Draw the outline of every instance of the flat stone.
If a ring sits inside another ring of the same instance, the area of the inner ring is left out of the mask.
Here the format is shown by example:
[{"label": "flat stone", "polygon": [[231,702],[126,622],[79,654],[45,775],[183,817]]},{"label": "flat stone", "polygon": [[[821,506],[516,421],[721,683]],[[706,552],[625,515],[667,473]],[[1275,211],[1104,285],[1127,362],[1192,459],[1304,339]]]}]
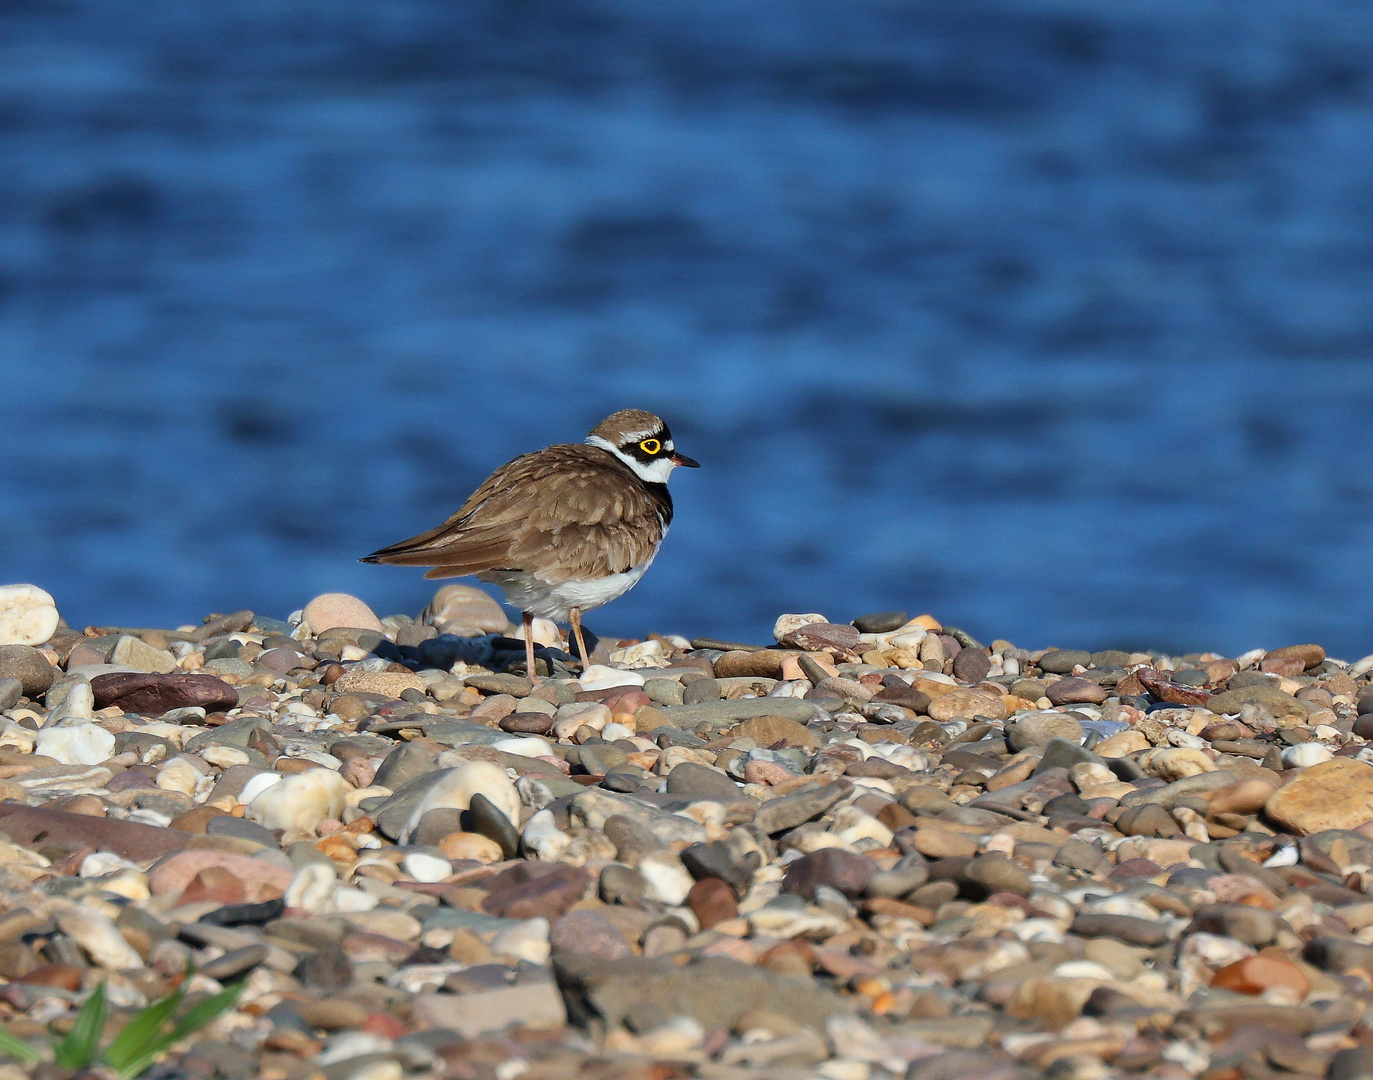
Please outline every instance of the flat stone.
[{"label": "flat stone", "polygon": [[0,803],[0,830],[17,844],[27,847],[49,846],[110,852],[136,862],[152,860],[182,850],[192,837],[191,833],[110,818],[102,818],[42,808],[33,808],[11,803]]},{"label": "flat stone", "polygon": [[1092,654],[1084,650],[1051,650],[1043,655],[1037,663],[1041,670],[1053,674],[1068,675],[1076,666],[1089,667],[1092,662]]},{"label": "flat stone", "polygon": [[94,676],[90,682],[97,709],[117,705],[126,712],[151,716],[186,707],[201,707],[210,712],[232,708],[238,705],[238,693],[235,687],[212,675],[197,673],[111,673]]},{"label": "flat stone", "polygon": [[746,698],[730,700],[708,701],[691,705],[669,706],[661,710],[670,726],[689,729],[705,726],[722,729],[755,717],[772,715],[784,717],[804,724],[816,717],[816,706],[802,699],[792,698]]},{"label": "flat stone", "polygon": [[546,918],[552,923],[572,907],[581,897],[591,883],[589,875],[582,868],[561,864],[521,863],[485,882],[488,891],[481,908],[490,915],[512,919]]},{"label": "flat stone", "polygon": [[1085,913],[1075,916],[1071,926],[1072,932],[1083,938],[1109,938],[1132,945],[1147,947],[1154,947],[1164,944],[1168,939],[1167,927],[1163,922],[1131,916],[1096,913]]},{"label": "flat stone", "polygon": [[516,1025],[529,1030],[543,1031],[559,1029],[566,1024],[567,1018],[562,995],[552,980],[540,980],[506,987],[480,990],[461,994],[418,993],[411,1001],[410,1012],[414,1021],[423,1027],[448,1029],[469,1040]]},{"label": "flat stone", "polygon": [[1055,705],[1080,704],[1097,704],[1105,701],[1110,694],[1105,688],[1089,679],[1077,677],[1066,677],[1060,679],[1048,687],[1046,695],[1051,703]]},{"label": "flat stone", "polygon": [[1335,758],[1308,768],[1272,794],[1264,806],[1264,814],[1286,831],[1303,835],[1334,829],[1353,829],[1373,819],[1373,765],[1350,758]]},{"label": "flat stone", "polygon": [[391,698],[399,698],[407,689],[427,693],[428,685],[417,673],[406,671],[370,671],[359,669],[353,669],[344,672],[333,684],[332,689],[341,692],[379,695]]},{"label": "flat stone", "polygon": [[609,960],[620,959],[634,954],[629,944],[604,915],[592,910],[573,910],[559,918],[553,926],[550,937],[550,943],[553,954],[572,954],[596,957]]},{"label": "flat stone", "polygon": [[796,628],[782,635],[778,643],[808,652],[825,652],[838,658],[853,659],[860,657],[865,648],[859,639],[859,631],[852,625],[821,622],[813,622]]},{"label": "flat stone", "polygon": [[1265,659],[1296,659],[1301,663],[1303,668],[1308,670],[1321,664],[1326,658],[1326,653],[1322,646],[1315,644],[1302,644],[1282,647],[1277,649],[1271,650],[1266,654]]},{"label": "flat stone", "polygon": [[894,610],[860,615],[852,621],[853,626],[862,633],[879,634],[892,632],[905,625],[908,620],[906,611]]},{"label": "flat stone", "polygon": [[823,1029],[827,1017],[848,1014],[851,1006],[813,980],[779,977],[753,966],[721,957],[708,957],[683,966],[661,959],[634,957],[615,961],[569,956],[553,958],[559,984],[568,998],[589,1014],[601,1017],[610,1028],[624,1024],[634,1031],[650,1031],[681,1015],[691,1016],[707,1030],[732,1030],[743,1013],[754,1008],[773,1011],[800,1025]]},{"label": "flat stone", "polygon": [[761,747],[772,747],[779,743],[793,747],[812,748],[818,745],[818,738],[804,724],[780,715],[763,715],[745,721],[733,727],[728,733],[731,738],[751,738]]},{"label": "flat stone", "polygon": [[1011,749],[1018,752],[1036,746],[1044,746],[1054,739],[1062,739],[1075,744],[1082,742],[1083,730],[1079,721],[1065,714],[1051,711],[1020,713],[1013,724],[1008,726],[1007,741]]},{"label": "flat stone", "polygon": [[1008,715],[1005,703],[1001,696],[990,691],[973,688],[960,688],[933,699],[928,707],[928,715],[935,721],[947,721],[959,718],[983,717],[994,720],[1004,720]]},{"label": "flat stone", "polygon": [[149,870],[149,884],[154,896],[166,893],[182,894],[200,872],[212,868],[228,871],[241,882],[245,899],[253,904],[280,897],[292,880],[292,872],[278,863],[243,855],[212,851],[183,851],[164,858]]},{"label": "flat stone", "polygon": [[667,777],[667,789],[668,793],[719,797],[735,799],[740,795],[740,786],[723,771],[693,762],[681,762],[672,768]]},{"label": "flat stone", "polygon": [[762,832],[773,835],[796,827],[823,814],[853,789],[847,782],[834,782],[826,786],[769,800],[762,805],[755,814],[754,823]]}]

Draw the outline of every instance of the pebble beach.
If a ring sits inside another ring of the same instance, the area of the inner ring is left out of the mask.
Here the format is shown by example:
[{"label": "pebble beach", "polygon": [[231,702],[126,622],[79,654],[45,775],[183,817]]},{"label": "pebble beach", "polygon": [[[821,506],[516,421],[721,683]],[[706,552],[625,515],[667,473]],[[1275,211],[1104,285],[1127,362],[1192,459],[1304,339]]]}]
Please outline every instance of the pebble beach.
[{"label": "pebble beach", "polygon": [[[531,688],[516,625],[485,592],[445,585],[422,613],[381,617],[356,596],[326,593],[282,619],[243,609],[175,627],[67,626],[53,597],[34,585],[0,587],[0,1029],[42,1051],[99,985],[109,1000],[108,1032],[180,985],[192,1003],[241,983],[235,1006],[164,1055],[144,1075],[189,1080],[668,1080],[676,1077],[859,1080],[1095,1080],[1131,1076],[1241,1080],[1373,1078],[1373,743],[1373,657],[1334,658],[1311,642],[1229,656],[1042,648],[978,639],[930,614],[875,612],[841,623],[822,613],[779,613],[771,641],[733,642],[645,631],[642,640],[600,639],[584,671],[549,624],[536,624],[538,687]],[[55,1063],[0,1060],[0,1080],[70,1075]]]}]

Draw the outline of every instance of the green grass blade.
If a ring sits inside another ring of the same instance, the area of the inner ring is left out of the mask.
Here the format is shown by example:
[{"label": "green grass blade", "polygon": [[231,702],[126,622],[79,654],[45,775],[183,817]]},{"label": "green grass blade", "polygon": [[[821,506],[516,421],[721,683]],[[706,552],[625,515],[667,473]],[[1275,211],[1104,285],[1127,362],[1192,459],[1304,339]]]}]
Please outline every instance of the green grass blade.
[{"label": "green grass blade", "polygon": [[144,1047],[158,1037],[172,1014],[184,998],[188,979],[183,981],[180,988],[144,1009],[117,1035],[103,1055],[103,1061],[117,1071],[121,1071],[144,1053]]},{"label": "green grass blade", "polygon": [[194,1005],[170,1032],[147,1042],[122,1066],[116,1067],[119,1076],[125,1080],[131,1080],[143,1072],[159,1054],[181,1040],[209,1024],[222,1013],[233,1007],[245,984],[241,981]]},{"label": "green grass blade", "polygon": [[42,1060],[42,1054],[33,1047],[19,1039],[7,1031],[0,1029],[0,1054],[7,1055],[29,1063],[33,1063]]},{"label": "green grass blade", "polygon": [[65,1038],[55,1043],[54,1050],[57,1063],[66,1069],[82,1069],[95,1061],[106,1015],[105,983],[103,981],[90,996],[78,1013],[73,1027]]}]

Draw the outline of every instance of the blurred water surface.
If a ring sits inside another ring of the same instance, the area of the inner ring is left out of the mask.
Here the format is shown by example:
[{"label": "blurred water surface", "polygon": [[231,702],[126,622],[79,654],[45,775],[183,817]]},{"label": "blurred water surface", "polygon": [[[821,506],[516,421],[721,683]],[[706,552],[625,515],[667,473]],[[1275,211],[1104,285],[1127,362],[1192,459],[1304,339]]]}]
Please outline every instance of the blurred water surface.
[{"label": "blurred water surface", "polygon": [[210,3],[17,0],[0,8],[0,577],[50,588],[71,622],[173,625],[244,605],[280,617],[322,589],[356,591],[381,611],[418,611],[432,590],[417,573],[352,560],[439,521],[496,465],[539,444],[577,440],[608,411],[630,405],[661,410],[702,469],[674,480],[679,516],[658,563],[636,590],[589,620],[603,632],[681,631],[762,640],[779,610],[820,610],[835,619],[900,606],[1022,644],[1240,649],[1315,638],[1349,659],[1373,651],[1373,8],[1330,0],[963,0],[638,3],[633,0],[220,0]]}]

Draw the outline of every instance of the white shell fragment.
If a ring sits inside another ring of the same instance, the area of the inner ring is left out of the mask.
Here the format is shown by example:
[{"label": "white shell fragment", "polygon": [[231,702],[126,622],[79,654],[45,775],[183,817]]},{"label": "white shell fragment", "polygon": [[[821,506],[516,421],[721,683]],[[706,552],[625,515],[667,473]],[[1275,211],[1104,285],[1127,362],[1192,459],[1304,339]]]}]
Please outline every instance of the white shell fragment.
[{"label": "white shell fragment", "polygon": [[59,614],[52,596],[41,588],[28,584],[0,585],[0,645],[41,645],[50,639],[59,625]]}]

